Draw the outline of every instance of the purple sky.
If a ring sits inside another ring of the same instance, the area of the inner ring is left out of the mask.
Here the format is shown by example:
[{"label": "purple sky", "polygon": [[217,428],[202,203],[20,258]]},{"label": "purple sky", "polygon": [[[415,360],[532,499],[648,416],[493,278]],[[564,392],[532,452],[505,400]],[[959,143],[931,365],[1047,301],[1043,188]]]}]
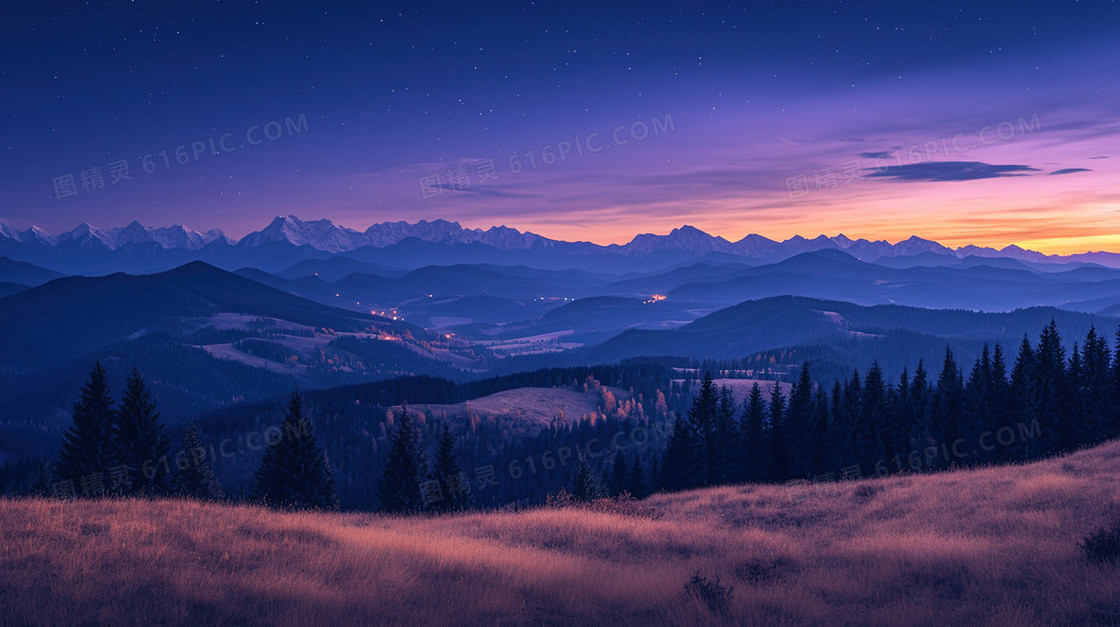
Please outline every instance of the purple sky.
[{"label": "purple sky", "polygon": [[[2,26],[5,132],[0,220],[21,228],[35,223],[58,233],[84,220],[99,225],[182,223],[200,230],[218,227],[237,237],[281,214],[328,218],[359,229],[382,220],[451,219],[475,228],[503,224],[557,238],[617,242],[688,223],[734,240],[752,231],[775,238],[822,233],[897,240],[914,233],[949,244],[1020,245],[1051,252],[1120,248],[1117,148],[1120,141],[1120,46],[1114,37],[1120,18],[1116,2],[1056,3],[1029,9],[997,3],[921,7],[912,3],[767,3],[746,9],[698,2],[687,12],[643,5],[499,4],[417,9],[412,5],[325,9],[310,3],[277,9],[216,6],[172,10],[113,2],[69,11],[39,5],[20,9]],[[111,180],[123,161],[132,177]]]}]

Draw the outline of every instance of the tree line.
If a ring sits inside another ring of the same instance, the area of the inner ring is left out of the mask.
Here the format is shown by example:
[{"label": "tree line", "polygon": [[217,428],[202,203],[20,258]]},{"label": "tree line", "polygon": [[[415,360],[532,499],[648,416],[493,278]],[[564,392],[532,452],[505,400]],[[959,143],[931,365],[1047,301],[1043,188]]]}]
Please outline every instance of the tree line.
[{"label": "tree line", "polygon": [[940,372],[934,379],[920,360],[912,374],[905,368],[896,382],[888,382],[878,364],[826,388],[813,382],[807,361],[787,394],[778,381],[766,391],[756,382],[741,407],[736,406],[729,388],[718,389],[706,374],[686,414],[677,418],[662,458],[659,487],[671,490],[740,482],[778,482],[793,479],[829,480],[1034,459],[1095,444],[1120,434],[1120,358],[1113,360],[1107,341],[1092,327],[1080,345],[1075,343],[1068,355],[1053,320],[1034,343],[1024,336],[1013,364],[1008,365],[1001,346],[985,347],[966,375],[947,346]]},{"label": "tree line", "polygon": [[[928,372],[923,361],[890,382],[877,364],[825,387],[814,381],[806,361],[792,383],[755,384],[741,404],[707,374],[699,383],[671,381],[670,367],[646,361],[585,369],[544,370],[460,385],[423,377],[311,392],[309,397],[294,391],[286,404],[245,409],[209,426],[218,434],[259,432],[261,421],[284,412],[280,426],[265,431],[263,456],[237,497],[279,508],[339,509],[341,501],[346,508],[398,512],[443,511],[545,502],[561,490],[579,501],[626,493],[639,498],[653,492],[741,482],[780,482],[795,479],[830,480],[1032,459],[1092,444],[1120,434],[1120,359],[1114,360],[1107,341],[1093,329],[1068,354],[1052,321],[1033,343],[1024,336],[1015,360],[1009,364],[1001,346],[985,347],[969,371],[962,370],[947,347],[938,375]],[[57,464],[42,469],[38,493],[62,496],[178,496],[207,499],[222,498],[210,460],[225,461],[203,446],[194,423],[187,429],[183,448],[173,456],[152,397],[139,373],[133,371],[119,405],[112,402],[102,367],[96,364],[75,407]],[[468,415],[465,423],[409,408],[405,398],[452,402],[518,386],[579,386],[577,375],[585,376],[582,389],[599,394],[600,412],[575,420],[558,419],[538,431],[517,431],[517,420]],[[597,382],[596,373],[617,385],[629,382],[631,399],[623,403]],[[313,429],[310,415],[320,416],[321,438]]]},{"label": "tree line", "polygon": [[[212,501],[224,498],[194,424],[189,425],[180,454],[172,456],[170,440],[145,381],[135,368],[128,378],[125,392],[119,403],[114,404],[103,365],[96,362],[72,411],[72,424],[64,436],[57,464],[42,463],[35,494],[59,498],[178,497]],[[300,393],[293,390],[277,436],[270,438],[255,476],[255,483],[250,500],[273,508],[338,510],[339,501],[329,457],[318,443]],[[436,454],[430,467],[406,406],[394,433],[393,450],[380,479],[380,494],[385,512],[415,512],[424,509],[446,510],[466,508],[470,504],[469,487],[463,489],[456,440],[446,424],[440,436]],[[449,495],[429,507],[428,497],[432,489]]]}]

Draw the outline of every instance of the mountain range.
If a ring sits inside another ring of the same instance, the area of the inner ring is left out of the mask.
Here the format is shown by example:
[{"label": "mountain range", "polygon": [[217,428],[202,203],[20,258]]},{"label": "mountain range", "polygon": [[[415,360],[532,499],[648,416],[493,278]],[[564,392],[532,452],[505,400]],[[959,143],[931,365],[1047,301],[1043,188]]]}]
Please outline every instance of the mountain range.
[{"label": "mountain range", "polygon": [[[824,381],[876,361],[892,374],[922,358],[933,370],[948,343],[967,364],[985,342],[1000,341],[1008,351],[1054,318],[1068,337],[1081,338],[1091,324],[1111,336],[1120,313],[1120,270],[1085,264],[1043,264],[1012,259],[918,253],[922,265],[907,267],[865,261],[837,249],[821,249],[767,264],[718,251],[642,273],[542,269],[521,265],[459,264],[394,270],[381,263],[334,255],[299,261],[276,273],[248,267],[232,272],[196,260],[159,273],[66,276],[0,257],[0,340],[0,443],[0,461],[6,450],[47,450],[68,423],[68,412],[93,361],[102,361],[117,389],[133,365],[148,377],[169,421],[175,422],[232,404],[282,395],[297,385],[308,389],[428,374],[458,380],[560,366],[618,363],[622,359],[663,357],[740,360],[748,369],[787,368],[809,358]],[[396,252],[481,244],[437,244],[411,239],[383,249]],[[274,241],[261,248],[292,245]]]},{"label": "mountain range", "polygon": [[[434,263],[523,263],[534,267],[634,270],[634,261],[642,260],[647,270],[650,257],[671,264],[706,255],[726,255],[757,263],[772,263],[806,252],[835,249],[867,262],[896,259],[937,264],[967,258],[1003,258],[1032,263],[1090,263],[1120,268],[1120,253],[1092,252],[1066,256],[1048,255],[1011,245],[1001,249],[973,246],[952,248],[915,236],[893,244],[883,240],[852,239],[842,234],[830,237],[822,235],[809,239],[798,235],[780,242],[753,233],[734,242],[685,224],[665,235],[639,234],[626,244],[603,245],[557,240],[503,226],[475,230],[444,219],[411,223],[402,221],[376,223],[362,232],[325,220],[304,220],[292,215],[273,219],[267,226],[235,241],[216,229],[199,232],[180,225],[155,229],[133,220],[128,226],[103,229],[84,223],[70,231],[55,236],[36,226],[20,231],[0,223],[0,255],[64,272],[92,274],[115,271],[159,271],[198,259],[230,270],[246,266],[277,270],[300,261],[342,255],[365,261],[389,262],[396,267],[418,267],[415,260],[436,257]],[[378,250],[397,247],[392,255],[380,254]]]}]

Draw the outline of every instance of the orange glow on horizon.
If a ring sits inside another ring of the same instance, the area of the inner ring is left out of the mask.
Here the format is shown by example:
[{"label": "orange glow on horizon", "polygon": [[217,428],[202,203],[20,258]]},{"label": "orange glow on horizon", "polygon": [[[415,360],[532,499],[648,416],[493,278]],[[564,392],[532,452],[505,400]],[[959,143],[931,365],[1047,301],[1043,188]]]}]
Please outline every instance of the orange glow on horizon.
[{"label": "orange glow on horizon", "polygon": [[[647,212],[657,218],[642,218],[642,209],[630,214],[615,213],[612,220],[590,219],[582,224],[577,215],[568,223],[553,221],[539,223],[531,219],[515,227],[554,239],[569,241],[589,241],[598,245],[625,244],[641,233],[666,234],[686,224],[733,242],[753,233],[780,242],[798,235],[808,239],[841,234],[852,239],[884,240],[894,245],[913,236],[933,241],[953,249],[970,245],[999,249],[1012,245],[1046,254],[1066,255],[1101,251],[1120,252],[1120,205],[1092,199],[1060,206],[1037,205],[1029,198],[1013,203],[1006,200],[999,206],[977,199],[965,206],[957,199],[922,198],[922,210],[913,210],[896,198],[872,198],[858,205],[843,203],[814,207],[790,207],[770,204],[737,211],[720,202],[705,206],[706,210],[661,217],[659,210]],[[986,206],[983,210],[967,209],[975,205]],[[642,231],[636,231],[634,224],[645,225]],[[736,213],[750,217],[733,219]]]}]

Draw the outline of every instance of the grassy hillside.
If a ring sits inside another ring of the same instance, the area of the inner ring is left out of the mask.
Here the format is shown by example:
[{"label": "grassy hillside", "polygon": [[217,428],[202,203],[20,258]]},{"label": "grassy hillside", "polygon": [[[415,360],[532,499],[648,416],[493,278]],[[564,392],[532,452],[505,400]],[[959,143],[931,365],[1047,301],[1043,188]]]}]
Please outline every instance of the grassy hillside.
[{"label": "grassy hillside", "polygon": [[[1120,515],[1120,441],[1099,448],[1032,465],[809,486],[738,486],[654,497],[637,505],[537,510],[418,519],[365,515],[281,514],[258,509],[177,502],[94,502],[0,501],[0,606],[6,624],[144,623],[415,624],[636,624],[806,624],[1116,624],[1120,619],[1120,566],[1088,562],[1076,542]],[[696,572],[735,587],[728,615],[722,616],[683,592],[685,582]]]},{"label": "grassy hillside", "polygon": [[[565,388],[524,387],[505,391],[455,404],[412,404],[411,409],[419,411],[430,411],[436,415],[464,417],[469,414],[480,415],[500,415],[506,417],[515,417],[526,426],[535,429],[546,428],[561,413],[567,422],[575,422],[594,412],[600,411],[601,396],[594,391],[588,392]],[[606,387],[618,401],[629,400],[630,394],[621,388]]]}]

